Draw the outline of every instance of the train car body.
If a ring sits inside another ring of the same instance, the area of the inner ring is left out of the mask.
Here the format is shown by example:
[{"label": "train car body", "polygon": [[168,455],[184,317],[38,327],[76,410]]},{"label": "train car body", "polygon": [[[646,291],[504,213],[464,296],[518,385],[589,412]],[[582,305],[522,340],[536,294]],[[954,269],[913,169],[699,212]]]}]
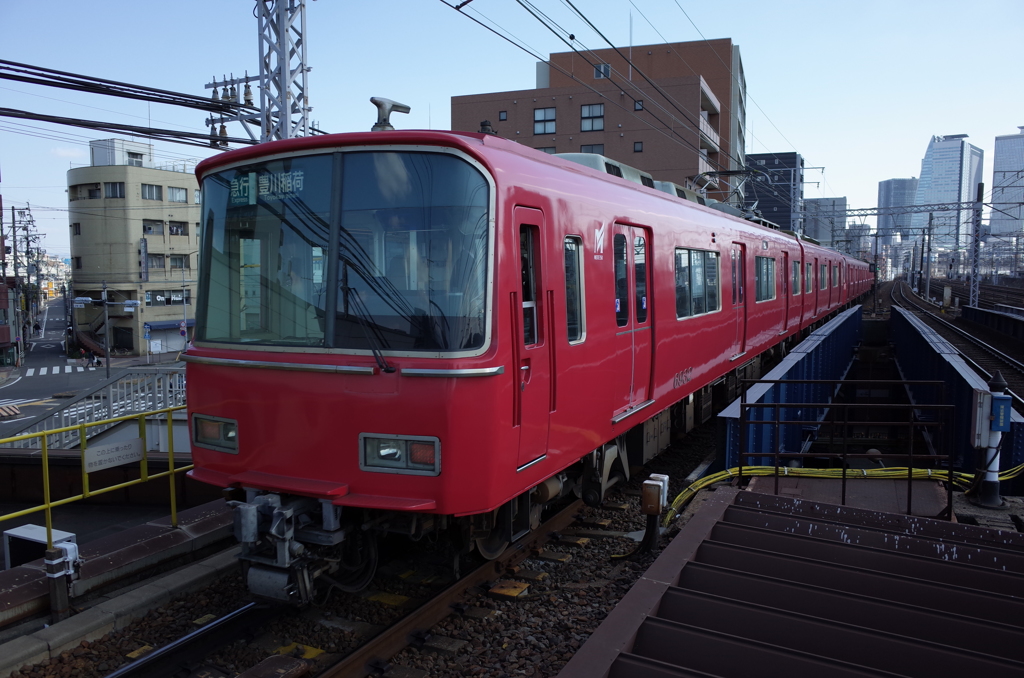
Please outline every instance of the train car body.
[{"label": "train car body", "polygon": [[544,503],[571,491],[599,503],[608,489],[651,456],[649,449],[627,449],[627,435],[760,354],[789,341],[866,292],[871,282],[867,265],[820,246],[490,135],[425,131],[391,131],[302,138],[234,151],[203,162],[197,170],[203,189],[202,259],[196,335],[186,359],[194,479],[247,492],[236,504],[236,525],[253,590],[269,597],[308,601],[317,576],[353,589],[368,583],[375,561],[374,530],[418,536],[443,529],[490,556],[530,529]]}]

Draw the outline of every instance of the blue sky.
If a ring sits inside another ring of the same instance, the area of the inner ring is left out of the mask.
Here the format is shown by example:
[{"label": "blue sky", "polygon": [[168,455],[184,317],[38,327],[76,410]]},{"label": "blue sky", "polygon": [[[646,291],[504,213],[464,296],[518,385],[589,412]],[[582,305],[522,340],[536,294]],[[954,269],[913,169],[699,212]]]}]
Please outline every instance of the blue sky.
[{"label": "blue sky", "polygon": [[[970,2],[831,2],[791,0],[712,3],[687,0],[574,0],[574,4],[615,44],[629,45],[631,12],[633,45],[729,37],[740,46],[749,95],[747,153],[799,151],[809,166],[825,166],[825,173],[808,171],[804,197],[848,196],[851,208],[875,206],[878,180],[919,175],[921,158],[932,134],[965,134],[985,151],[985,183],[990,191],[994,136],[1015,133],[1024,122],[1024,89],[1020,69],[1024,2],[989,0]],[[394,115],[396,127],[449,129],[451,96],[534,87],[535,59],[435,0],[391,0],[385,3],[309,0],[307,10],[307,43],[313,118],[328,132],[366,130],[376,120],[369,96],[385,96],[412,106],[410,116]],[[0,2],[0,24],[5,27],[0,59],[202,95],[211,77],[256,70],[258,42],[252,0],[177,0],[173,3],[104,0],[96,1]],[[6,210],[30,202],[48,252],[68,256],[66,170],[88,162],[88,140],[111,135],[38,123],[17,124],[0,117],[0,186]],[[205,131],[201,112],[4,81],[0,81],[0,106],[71,117]],[[512,0],[474,0],[464,12],[500,27],[540,54],[566,50],[565,45]],[[561,0],[532,1],[588,49],[608,46]],[[206,157],[203,148],[156,143],[158,162]]]}]

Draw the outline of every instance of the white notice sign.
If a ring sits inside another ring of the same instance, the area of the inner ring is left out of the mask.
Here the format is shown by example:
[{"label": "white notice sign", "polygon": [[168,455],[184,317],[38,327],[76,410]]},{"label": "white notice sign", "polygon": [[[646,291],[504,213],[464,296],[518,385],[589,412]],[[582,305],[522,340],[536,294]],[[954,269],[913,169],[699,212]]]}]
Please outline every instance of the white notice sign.
[{"label": "white notice sign", "polygon": [[140,437],[122,442],[85,448],[85,456],[86,472],[93,472],[107,468],[114,467],[143,460],[143,442]]}]

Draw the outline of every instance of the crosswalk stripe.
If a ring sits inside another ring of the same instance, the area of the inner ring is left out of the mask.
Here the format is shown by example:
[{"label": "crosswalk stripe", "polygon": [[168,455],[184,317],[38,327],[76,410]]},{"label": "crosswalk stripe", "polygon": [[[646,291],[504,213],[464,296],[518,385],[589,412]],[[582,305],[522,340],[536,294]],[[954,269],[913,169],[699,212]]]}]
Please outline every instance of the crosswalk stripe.
[{"label": "crosswalk stripe", "polygon": [[26,376],[29,377],[34,376],[35,368],[29,368],[26,373]]},{"label": "crosswalk stripe", "polygon": [[48,368],[46,367],[42,367],[44,368],[40,368],[40,376],[46,375],[47,373]]},{"label": "crosswalk stripe", "polygon": [[66,373],[71,373],[72,371],[72,370],[71,366],[65,366],[64,371]]}]

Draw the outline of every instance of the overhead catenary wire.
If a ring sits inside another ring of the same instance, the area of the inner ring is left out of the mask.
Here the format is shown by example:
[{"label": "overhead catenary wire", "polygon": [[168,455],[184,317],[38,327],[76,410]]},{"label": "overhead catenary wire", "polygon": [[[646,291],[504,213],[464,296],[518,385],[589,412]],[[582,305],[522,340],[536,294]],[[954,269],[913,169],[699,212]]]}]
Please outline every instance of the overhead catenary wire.
[{"label": "overhead catenary wire", "polygon": [[[626,113],[635,117],[643,124],[662,135],[668,140],[699,152],[696,146],[680,135],[677,131],[654,115],[649,115],[664,127],[658,127],[650,121],[636,115],[634,111],[610,99],[606,95],[595,88],[541,55],[531,48],[517,42],[508,36],[504,35],[495,28],[486,24],[475,17],[460,11],[462,15],[517,48],[525,52],[539,61],[546,63],[557,71],[591,91],[605,101]],[[445,0],[439,0],[453,10],[457,8]],[[594,64],[588,61],[592,67]]]}]

